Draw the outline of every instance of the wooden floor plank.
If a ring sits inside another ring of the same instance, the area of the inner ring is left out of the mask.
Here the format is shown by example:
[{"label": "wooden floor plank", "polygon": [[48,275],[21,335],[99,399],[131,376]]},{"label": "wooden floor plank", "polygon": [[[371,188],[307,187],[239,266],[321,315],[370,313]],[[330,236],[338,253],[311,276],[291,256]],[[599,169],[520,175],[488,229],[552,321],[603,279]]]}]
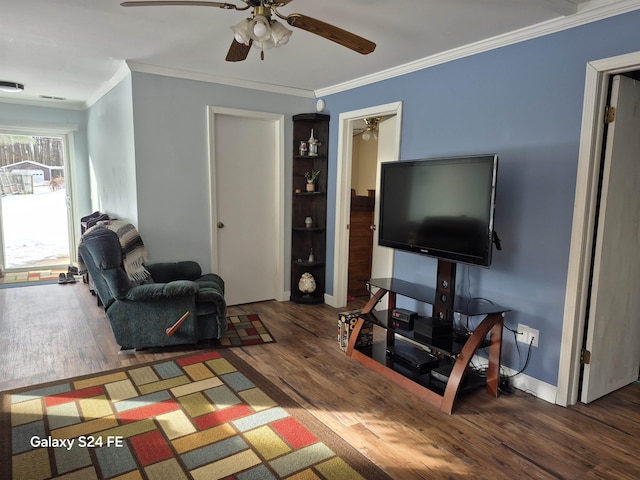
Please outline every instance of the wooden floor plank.
[{"label": "wooden floor plank", "polygon": [[[523,392],[494,399],[480,391],[460,398],[453,416],[448,416],[347,357],[337,346],[337,310],[326,305],[305,305],[271,301],[228,308],[230,314],[258,313],[277,341],[272,344],[235,348],[235,352],[314,415],[393,477],[401,480],[430,479],[611,479],[640,478],[640,464],[636,459],[640,446],[640,385],[636,383],[591,404],[564,408],[547,403]],[[179,351],[146,351],[131,355],[119,355],[108,321],[83,283],[64,285],[47,285],[0,289],[0,391],[170,357],[183,353]],[[361,300],[341,310],[358,308],[365,303]]]}]

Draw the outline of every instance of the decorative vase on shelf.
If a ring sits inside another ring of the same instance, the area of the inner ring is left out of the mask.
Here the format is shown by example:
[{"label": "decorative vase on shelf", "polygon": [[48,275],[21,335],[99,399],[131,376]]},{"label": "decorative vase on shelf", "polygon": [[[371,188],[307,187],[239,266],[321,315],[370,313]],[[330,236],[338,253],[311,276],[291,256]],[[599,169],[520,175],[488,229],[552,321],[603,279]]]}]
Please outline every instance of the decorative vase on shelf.
[{"label": "decorative vase on shelf", "polygon": [[306,185],[306,191],[309,192],[314,192],[315,190],[315,183],[311,181],[311,182],[308,181]]},{"label": "decorative vase on shelf", "polygon": [[313,252],[313,248],[311,248],[310,251],[310,253],[308,257],[308,261],[309,263],[313,263],[315,261],[315,257]]},{"label": "decorative vase on shelf", "polygon": [[302,275],[298,283],[298,287],[301,292],[308,294],[313,293],[316,289],[316,283],[314,277],[310,273],[306,272],[302,274]]},{"label": "decorative vase on shelf", "polygon": [[317,156],[318,154],[318,141],[314,136],[314,132],[312,128],[310,137],[308,141],[308,155],[311,156]]}]

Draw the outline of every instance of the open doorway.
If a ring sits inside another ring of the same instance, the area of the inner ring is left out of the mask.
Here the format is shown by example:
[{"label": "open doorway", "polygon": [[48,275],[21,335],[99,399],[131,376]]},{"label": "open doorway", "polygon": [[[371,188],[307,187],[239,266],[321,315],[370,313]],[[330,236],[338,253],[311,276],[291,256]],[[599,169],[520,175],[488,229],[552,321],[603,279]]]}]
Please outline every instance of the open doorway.
[{"label": "open doorway", "polygon": [[[352,174],[353,164],[354,133],[361,129],[365,118],[379,117],[385,119],[379,123],[377,133],[378,137],[377,154],[375,169],[375,185],[377,185],[381,161],[398,161],[400,154],[401,118],[402,102],[397,102],[339,114],[338,151],[336,214],[334,273],[334,287],[333,296],[327,299],[327,303],[335,307],[343,307],[347,305],[348,287],[349,250],[351,207]],[[390,277],[393,271],[393,253],[391,249],[377,246],[377,232],[373,223],[373,244],[371,266],[371,277]],[[380,196],[375,193],[373,219],[377,218]]]},{"label": "open doorway", "polygon": [[71,261],[70,223],[70,193],[66,173],[67,143],[65,135],[45,135],[22,132],[0,132],[0,267],[3,272],[25,272],[67,267]]},{"label": "open doorway", "polygon": [[347,298],[349,303],[359,297],[368,297],[368,290],[365,282],[372,276],[373,242],[375,223],[374,217],[377,175],[378,151],[378,134],[380,122],[385,120],[381,117],[368,117],[356,122],[354,130],[352,156],[349,233],[348,275]]}]

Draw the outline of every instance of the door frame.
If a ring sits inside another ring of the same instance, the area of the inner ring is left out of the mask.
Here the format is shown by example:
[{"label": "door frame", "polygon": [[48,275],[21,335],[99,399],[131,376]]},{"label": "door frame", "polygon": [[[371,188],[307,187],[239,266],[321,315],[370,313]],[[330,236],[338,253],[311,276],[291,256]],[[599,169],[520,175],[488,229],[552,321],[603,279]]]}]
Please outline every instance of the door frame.
[{"label": "door frame", "polygon": [[218,246],[217,211],[215,204],[215,180],[216,176],[215,167],[215,120],[217,115],[224,115],[253,120],[264,120],[273,122],[273,130],[275,150],[272,155],[276,163],[274,170],[274,177],[271,181],[274,189],[274,197],[275,201],[273,205],[275,222],[275,249],[273,253],[275,257],[275,270],[274,275],[275,279],[274,292],[276,300],[282,301],[286,300],[284,280],[285,279],[284,270],[285,247],[284,234],[284,209],[285,147],[284,143],[285,131],[285,118],[283,114],[279,114],[213,106],[208,106],[209,193],[209,214],[211,221],[211,262],[213,271],[218,271],[217,244]]},{"label": "door frame", "polygon": [[[353,135],[357,120],[373,116],[396,116],[396,126],[393,141],[396,160],[400,158],[401,123],[402,115],[402,102],[395,102],[353,111],[344,112],[339,115],[338,148],[336,192],[335,247],[333,289],[333,296],[325,296],[326,303],[337,308],[346,306],[347,302],[349,233],[348,227],[350,216],[351,190],[351,173],[353,158]],[[392,270],[387,275],[392,276]]]},{"label": "door frame", "polygon": [[[60,125],[54,124],[48,125],[21,123],[16,124],[6,123],[0,123],[0,134],[20,134],[47,137],[62,137],[65,159],[64,167],[66,204],[67,214],[67,234],[69,246],[69,264],[77,264],[78,227],[79,222],[78,211],[78,200],[74,194],[74,190],[76,174],[76,165],[74,132],[79,130],[77,125]],[[0,238],[0,265],[4,267],[4,247]],[[11,271],[23,271],[32,270],[33,266],[23,268],[11,269]],[[49,268],[45,265],[37,268]]]},{"label": "door frame", "polygon": [[597,212],[599,172],[604,141],[604,117],[608,94],[608,87],[611,76],[626,72],[640,69],[640,52],[627,54],[587,63],[579,153],[571,239],[569,256],[562,337],[556,397],[556,403],[563,406],[574,405],[578,400],[581,368],[580,359],[585,330],[587,307],[589,297],[590,267],[593,244],[593,234]]}]

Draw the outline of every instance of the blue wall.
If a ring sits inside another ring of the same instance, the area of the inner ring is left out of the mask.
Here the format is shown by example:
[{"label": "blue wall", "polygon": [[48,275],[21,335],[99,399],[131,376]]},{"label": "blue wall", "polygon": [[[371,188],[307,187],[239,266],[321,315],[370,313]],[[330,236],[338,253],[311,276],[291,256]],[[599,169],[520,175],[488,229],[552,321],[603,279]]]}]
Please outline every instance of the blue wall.
[{"label": "blue wall", "polygon": [[[515,329],[520,322],[540,331],[540,347],[534,349],[526,374],[553,385],[557,384],[566,283],[586,67],[587,62],[640,50],[640,11],[623,15],[447,63],[402,76],[326,97],[327,108],[332,116],[330,138],[338,139],[338,117],[340,113],[398,101],[403,101],[401,159],[496,152],[500,158],[495,226],[502,240],[503,251],[495,251],[491,269],[463,267],[458,269],[458,291],[491,299],[512,308],[506,319],[507,326]],[[413,254],[396,252],[394,275],[403,279],[435,286],[436,261]],[[330,149],[329,227],[335,224],[335,183],[337,167],[337,145],[333,140]],[[513,337],[507,331],[502,363],[518,371],[524,362],[524,354],[518,355]],[[333,289],[333,270],[327,276],[329,294]],[[327,265],[333,265],[334,249],[330,244]],[[333,239],[336,231],[330,227],[326,238]]]}]

